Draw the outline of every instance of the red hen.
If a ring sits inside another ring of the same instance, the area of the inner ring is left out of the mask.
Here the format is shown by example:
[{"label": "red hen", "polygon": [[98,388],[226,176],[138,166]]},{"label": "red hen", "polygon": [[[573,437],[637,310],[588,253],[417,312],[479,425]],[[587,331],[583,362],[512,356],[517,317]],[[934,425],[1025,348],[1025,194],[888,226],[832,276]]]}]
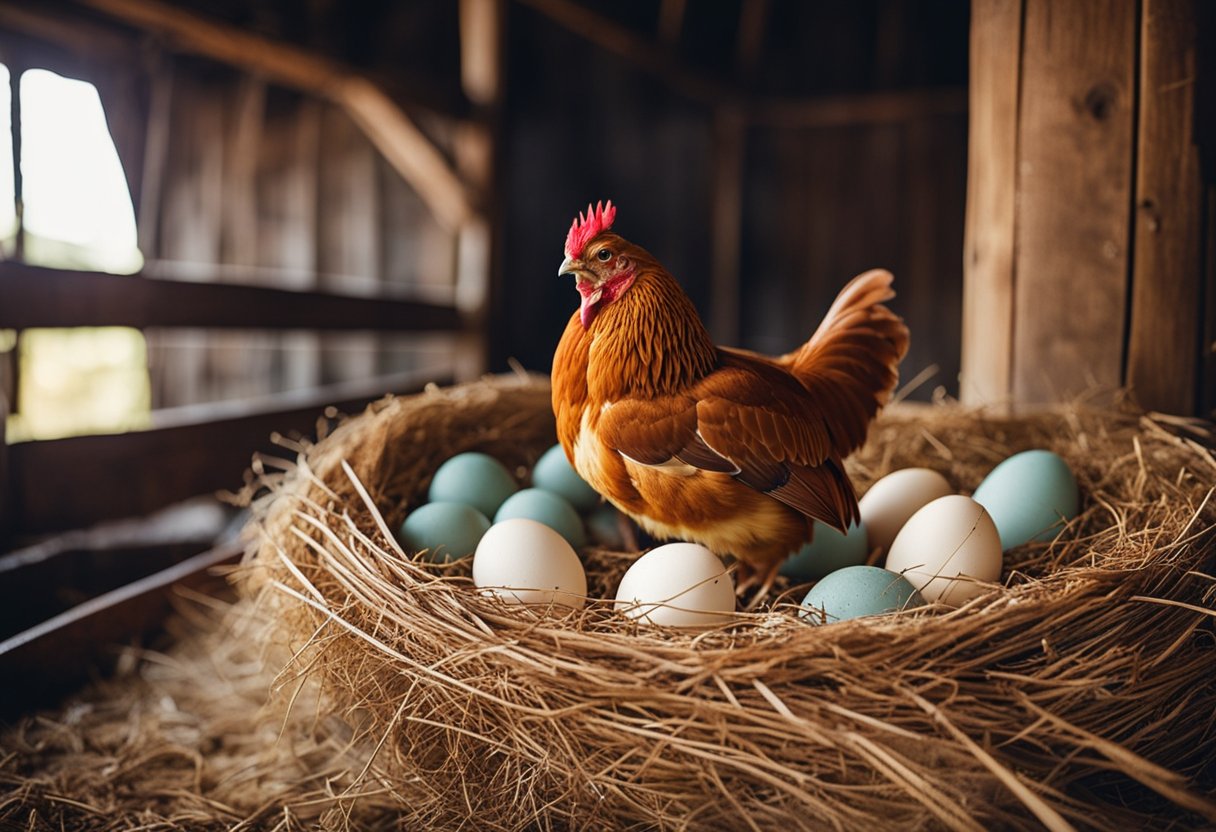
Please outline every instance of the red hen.
[{"label": "red hen", "polygon": [[654,536],[698,542],[721,555],[729,554],[769,577],[784,558],[810,539],[815,518],[842,531],[858,518],[857,498],[841,461],[863,443],[870,421],[892,393],[908,342],[907,326],[881,303],[893,297],[891,273],[874,269],[855,278],[844,288],[809,341],[790,353],[776,358],[715,345],[679,284],[650,253],[610,231],[616,212],[610,201],[579,216],[570,229],[559,274],[574,277],[582,302],[569,321],[554,356],[552,396],[559,439],[575,468],[592,486]]}]

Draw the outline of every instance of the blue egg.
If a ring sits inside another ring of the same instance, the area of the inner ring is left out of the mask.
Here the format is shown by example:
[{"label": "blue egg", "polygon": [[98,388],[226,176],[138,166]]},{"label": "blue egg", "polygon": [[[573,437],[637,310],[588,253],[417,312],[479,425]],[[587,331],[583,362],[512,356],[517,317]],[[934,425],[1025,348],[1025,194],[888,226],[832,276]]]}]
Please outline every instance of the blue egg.
[{"label": "blue egg", "polygon": [[468,452],[459,454],[445,461],[436,471],[430,486],[428,498],[430,502],[459,502],[472,506],[487,517],[493,517],[505,500],[520,489],[510,471],[499,461],[484,453]]},{"label": "blue egg", "polygon": [[532,480],[535,487],[549,491],[563,497],[580,512],[589,512],[601,503],[601,497],[577,472],[570,463],[561,445],[555,445],[543,454],[536,464],[532,474]]},{"label": "blue egg", "polygon": [[820,623],[832,623],[858,617],[883,614],[923,605],[924,601],[914,587],[902,576],[877,567],[858,565],[834,571],[813,586],[803,600],[801,615]]},{"label": "blue egg", "polygon": [[409,514],[403,523],[397,536],[403,547],[410,552],[428,550],[427,559],[433,562],[449,562],[474,552],[481,538],[492,525],[484,514],[469,505],[453,502],[434,502],[423,505]]},{"label": "blue egg", "polygon": [[623,516],[612,504],[604,503],[592,511],[586,518],[587,529],[592,540],[599,545],[618,550],[626,546],[621,527]]},{"label": "blue egg", "polygon": [[537,521],[557,531],[573,548],[578,549],[586,545],[586,533],[582,521],[577,512],[567,500],[557,494],[538,488],[520,490],[507,499],[499,509],[494,518],[495,523],[514,518],[525,518]]},{"label": "blue egg", "polygon": [[1003,551],[1027,542],[1051,540],[1063,524],[1077,515],[1079,508],[1079,493],[1076,479],[1066,462],[1056,454],[1046,450],[1032,450],[1012,455],[993,469],[974,492],[973,499],[987,510],[997,527]]},{"label": "blue egg", "polygon": [[865,563],[869,553],[866,528],[863,522],[852,526],[846,535],[819,521],[815,521],[812,541],[787,558],[780,568],[780,574],[798,581],[816,580],[836,570]]}]

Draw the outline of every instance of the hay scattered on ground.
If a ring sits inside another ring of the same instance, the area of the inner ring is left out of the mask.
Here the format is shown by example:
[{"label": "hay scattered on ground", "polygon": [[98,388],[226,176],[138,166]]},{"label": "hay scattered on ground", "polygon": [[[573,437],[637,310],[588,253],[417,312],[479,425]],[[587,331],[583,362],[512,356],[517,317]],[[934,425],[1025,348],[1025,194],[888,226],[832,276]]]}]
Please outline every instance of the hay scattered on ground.
[{"label": "hay scattered on ground", "polygon": [[[1213,636],[1216,460],[1180,428],[1136,414],[1072,409],[1013,420],[948,406],[889,410],[848,468],[861,488],[891,470],[918,464],[938,469],[966,493],[1007,454],[1032,447],[1051,447],[1072,464],[1084,493],[1084,512],[1051,544],[1030,544],[1012,552],[1000,586],[956,612],[937,608],[817,629],[791,614],[792,589],[731,626],[697,634],[638,628],[600,602],[566,615],[507,608],[472,591],[464,563],[436,572],[405,557],[387,531],[424,497],[430,471],[452,453],[478,448],[525,467],[554,441],[547,389],[540,383],[506,380],[384,402],[342,426],[283,474],[264,474],[259,547],[242,580],[247,594],[221,635],[194,635],[136,676],[97,688],[80,704],[8,730],[0,742],[0,822],[70,815],[78,828],[125,828],[138,818],[165,828],[213,825],[366,827],[396,820],[407,829],[722,828],[1159,828],[1216,824],[1216,685]],[[598,549],[586,554],[593,595],[608,596],[631,557]],[[269,636],[231,624],[255,613],[269,622]],[[260,709],[271,670],[278,670],[270,703]],[[256,660],[261,645],[274,642],[266,667]]]}]

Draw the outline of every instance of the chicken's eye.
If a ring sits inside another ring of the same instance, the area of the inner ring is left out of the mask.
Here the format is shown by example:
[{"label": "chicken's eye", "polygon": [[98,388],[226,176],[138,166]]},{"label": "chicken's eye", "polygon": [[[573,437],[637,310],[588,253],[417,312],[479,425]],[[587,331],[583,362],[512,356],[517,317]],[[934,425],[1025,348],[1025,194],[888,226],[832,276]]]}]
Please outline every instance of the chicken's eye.
[{"label": "chicken's eye", "polygon": [[598,259],[602,262],[608,262],[612,257],[612,252],[607,249],[601,249],[596,255]]}]

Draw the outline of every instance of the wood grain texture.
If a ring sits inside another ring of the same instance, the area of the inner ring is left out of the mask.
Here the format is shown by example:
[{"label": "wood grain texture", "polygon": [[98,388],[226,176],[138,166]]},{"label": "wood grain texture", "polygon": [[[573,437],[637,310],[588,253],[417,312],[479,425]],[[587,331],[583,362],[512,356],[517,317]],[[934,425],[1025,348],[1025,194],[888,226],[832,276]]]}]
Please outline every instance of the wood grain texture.
[{"label": "wood grain texture", "polygon": [[1140,405],[1150,409],[1189,416],[1195,410],[1203,310],[1195,300],[1201,296],[1203,194],[1198,149],[1194,141],[1196,59],[1195,0],[1143,0],[1140,57],[1140,93],[1134,260],[1126,379]]},{"label": "wood grain texture", "polygon": [[1054,3],[1049,0],[1025,0],[1020,105],[1018,124],[1013,362],[1011,382],[1012,397],[1020,403],[1055,401],[1097,389],[1114,389],[1122,383],[1123,327],[1127,296],[1134,135],[1137,19],[1136,4],[1088,2]]},{"label": "wood grain texture", "polygon": [[24,680],[21,686],[4,685],[0,692],[0,718],[9,719],[28,708],[46,705],[50,698],[81,684],[96,666],[112,665],[118,653],[115,646],[153,631],[172,612],[171,593],[179,585],[216,594],[222,591],[225,581],[214,574],[216,567],[238,561],[244,547],[238,543],[227,543],[197,555],[158,572],[85,602],[65,612],[0,642],[0,678]]},{"label": "wood grain texture", "polygon": [[30,266],[9,261],[0,263],[0,328],[97,326],[234,328],[243,329],[281,329],[430,331],[463,329],[462,317],[453,306],[379,297],[356,297],[334,293],[298,291],[232,283],[217,284],[105,274]]},{"label": "wood grain texture", "polygon": [[960,399],[969,404],[1005,402],[1010,396],[1014,318],[1014,250],[1019,86],[1021,71],[1022,0],[976,0],[972,3],[968,174],[964,250],[964,269]]},{"label": "wood grain texture", "polygon": [[348,113],[402,176],[414,186],[439,218],[454,229],[473,211],[470,195],[439,149],[435,148],[401,106],[377,85],[348,68],[306,50],[274,41],[153,0],[85,0],[87,6],[163,38],[176,50],[201,55],[245,70],[252,74],[334,101]]},{"label": "wood grain texture", "polygon": [[426,382],[450,383],[450,378],[433,378],[421,373],[406,373],[296,393],[285,393],[251,402],[225,402],[172,409],[155,414],[156,427],[146,431],[19,443],[9,446],[15,522],[21,525],[12,532],[29,535],[76,528],[105,520],[138,516],[187,498],[224,489],[238,489],[255,451],[283,456],[288,452],[271,444],[271,433],[310,435],[327,407],[349,414],[387,393],[416,393]]}]

